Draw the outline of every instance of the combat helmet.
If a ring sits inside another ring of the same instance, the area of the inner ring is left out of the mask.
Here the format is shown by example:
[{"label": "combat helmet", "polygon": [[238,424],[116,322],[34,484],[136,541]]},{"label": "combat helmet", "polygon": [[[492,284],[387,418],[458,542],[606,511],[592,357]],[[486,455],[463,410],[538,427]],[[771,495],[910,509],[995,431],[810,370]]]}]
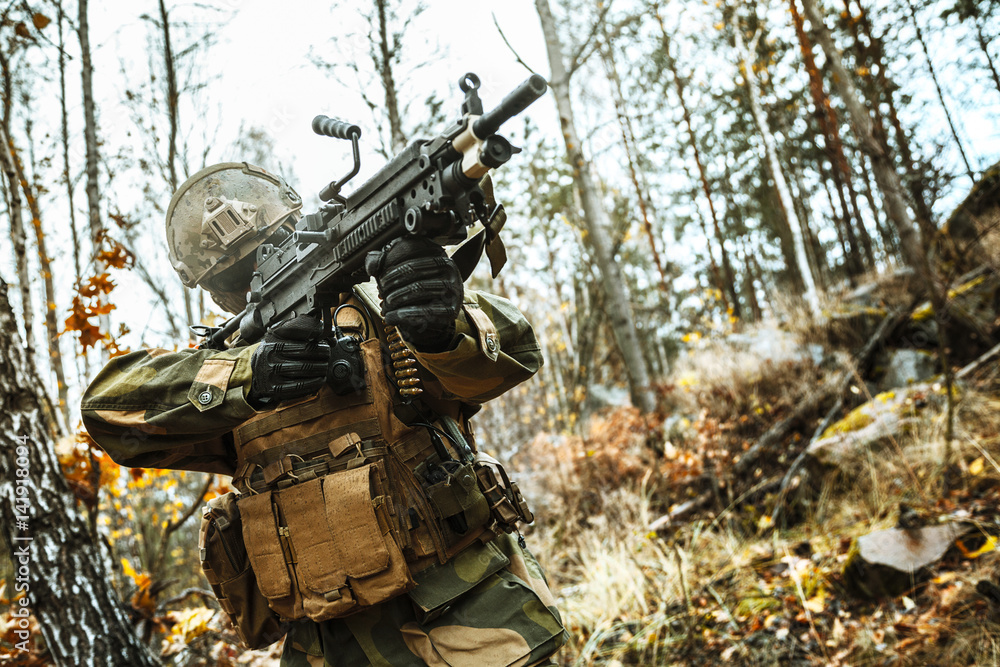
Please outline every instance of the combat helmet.
[{"label": "combat helmet", "polygon": [[255,249],[265,241],[278,242],[270,237],[287,234],[298,217],[302,204],[300,196],[280,177],[250,164],[229,162],[210,166],[193,175],[180,186],[171,199],[166,213],[166,234],[170,261],[186,287],[201,286],[207,290],[219,306],[232,313],[239,313],[246,304],[245,294],[253,268]]}]

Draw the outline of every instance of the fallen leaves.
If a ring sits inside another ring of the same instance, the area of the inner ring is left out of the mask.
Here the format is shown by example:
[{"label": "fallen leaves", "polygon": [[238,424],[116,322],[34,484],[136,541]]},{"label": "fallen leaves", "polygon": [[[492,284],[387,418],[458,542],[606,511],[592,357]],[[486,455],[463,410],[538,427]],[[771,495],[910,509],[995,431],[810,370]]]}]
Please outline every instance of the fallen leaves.
[{"label": "fallen leaves", "polygon": [[982,545],[974,549],[970,549],[965,545],[964,540],[958,540],[955,545],[962,553],[965,558],[972,560],[995,550],[998,544],[998,538],[994,535],[988,535]]}]

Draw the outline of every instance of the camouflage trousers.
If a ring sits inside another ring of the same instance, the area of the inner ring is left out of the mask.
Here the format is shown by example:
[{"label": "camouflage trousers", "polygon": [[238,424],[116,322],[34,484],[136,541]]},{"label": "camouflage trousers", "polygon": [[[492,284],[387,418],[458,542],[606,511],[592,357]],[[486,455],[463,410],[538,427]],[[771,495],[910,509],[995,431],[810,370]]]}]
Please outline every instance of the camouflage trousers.
[{"label": "camouflage trousers", "polygon": [[[474,548],[467,550],[446,565],[448,577],[436,577],[432,585],[443,600],[448,598],[448,589],[465,591],[429,616],[413,599],[426,600],[426,583],[420,596],[404,595],[347,617],[319,623],[306,621],[295,624],[286,639],[280,663],[283,667],[329,667],[374,665],[392,667],[415,666],[486,667],[515,665],[519,667],[550,664],[549,659],[566,640],[559,614],[540,567],[527,549],[521,549],[510,536],[502,535],[487,546],[495,553],[502,553],[510,563],[491,574],[490,557]],[[468,582],[477,582],[470,590]]]}]

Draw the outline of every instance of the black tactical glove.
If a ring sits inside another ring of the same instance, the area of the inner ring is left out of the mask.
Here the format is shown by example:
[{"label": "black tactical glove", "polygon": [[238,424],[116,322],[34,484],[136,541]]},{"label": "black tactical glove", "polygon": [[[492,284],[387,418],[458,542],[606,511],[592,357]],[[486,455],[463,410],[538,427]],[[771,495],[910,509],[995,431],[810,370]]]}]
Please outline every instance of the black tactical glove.
[{"label": "black tactical glove", "polygon": [[396,325],[405,340],[425,352],[439,352],[448,349],[455,334],[455,321],[463,301],[463,285],[459,270],[441,246],[423,237],[403,237],[393,241],[382,250],[369,253],[365,263],[366,271],[376,279],[382,301],[382,314],[387,324]]},{"label": "black tactical glove", "polygon": [[324,330],[321,321],[313,317],[302,315],[277,325],[268,331],[251,358],[252,379],[247,401],[255,410],[273,407],[283,401],[314,395],[326,381],[331,360],[330,343],[319,339]]}]

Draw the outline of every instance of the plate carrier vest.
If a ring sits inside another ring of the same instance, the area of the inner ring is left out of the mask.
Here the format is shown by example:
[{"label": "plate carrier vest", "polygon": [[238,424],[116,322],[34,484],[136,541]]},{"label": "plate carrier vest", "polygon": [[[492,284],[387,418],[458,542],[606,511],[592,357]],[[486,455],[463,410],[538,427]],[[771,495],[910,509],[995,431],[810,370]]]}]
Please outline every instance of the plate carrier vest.
[{"label": "plate carrier vest", "polygon": [[[436,563],[445,563],[473,543],[490,541],[500,532],[514,532],[517,522],[534,520],[518,489],[495,460],[477,451],[468,419],[476,407],[423,395],[417,402],[409,399],[420,391],[419,374],[424,373],[393,327],[385,327],[386,341],[374,334],[359,344],[365,385],[341,396],[326,384],[317,395],[258,414],[233,431],[238,465],[232,482],[240,495],[236,501],[246,552],[260,592],[281,621],[307,618],[317,621],[340,617],[407,592],[415,586],[414,575]],[[339,330],[359,335],[382,325],[365,321],[360,309],[378,313],[378,302],[360,285],[338,317]]]}]

